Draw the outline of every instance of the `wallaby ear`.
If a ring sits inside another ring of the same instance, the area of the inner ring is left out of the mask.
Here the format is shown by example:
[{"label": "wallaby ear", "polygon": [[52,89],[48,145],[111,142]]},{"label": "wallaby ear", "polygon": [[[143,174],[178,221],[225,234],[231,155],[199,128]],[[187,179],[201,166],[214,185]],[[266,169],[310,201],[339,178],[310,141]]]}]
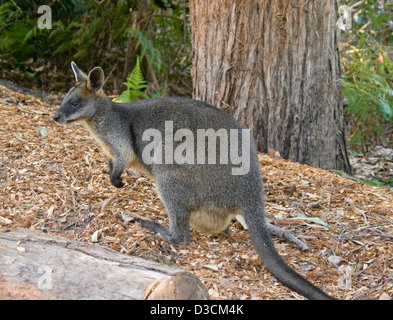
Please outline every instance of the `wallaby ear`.
[{"label": "wallaby ear", "polygon": [[76,82],[80,82],[81,81],[86,80],[87,77],[85,73],[80,70],[76,64],[72,61],[71,63],[71,67],[73,71],[76,81]]},{"label": "wallaby ear", "polygon": [[103,69],[100,67],[94,67],[90,72],[87,78],[87,88],[93,93],[97,93],[103,86],[105,81]]}]

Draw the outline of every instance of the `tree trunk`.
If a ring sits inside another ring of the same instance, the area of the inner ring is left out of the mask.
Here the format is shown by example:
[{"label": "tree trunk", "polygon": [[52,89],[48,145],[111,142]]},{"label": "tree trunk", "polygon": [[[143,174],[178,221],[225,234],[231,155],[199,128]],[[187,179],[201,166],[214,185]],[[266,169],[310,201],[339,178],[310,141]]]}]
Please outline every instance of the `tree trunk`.
[{"label": "tree trunk", "polygon": [[271,149],[278,151],[285,158],[319,167],[350,171],[350,167],[346,150],[346,140],[344,132],[340,64],[336,26],[336,1],[272,0],[222,0],[202,1],[190,0],[190,10],[193,52],[193,66],[192,71],[194,91],[194,98],[226,109],[235,118],[252,130],[259,151],[267,152]]}]

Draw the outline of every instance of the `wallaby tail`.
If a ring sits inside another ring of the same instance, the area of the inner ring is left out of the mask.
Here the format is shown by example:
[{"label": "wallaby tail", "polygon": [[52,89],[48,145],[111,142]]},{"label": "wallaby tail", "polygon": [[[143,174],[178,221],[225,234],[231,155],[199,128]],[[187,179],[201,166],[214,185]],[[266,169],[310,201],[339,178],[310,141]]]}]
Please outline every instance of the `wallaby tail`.
[{"label": "wallaby tail", "polygon": [[253,208],[245,209],[243,214],[247,224],[251,239],[262,261],[270,272],[284,285],[309,299],[316,300],[329,300],[334,299],[308,281],[289,267],[279,255],[275,248],[268,229],[264,220],[263,204],[258,204],[258,206]]}]

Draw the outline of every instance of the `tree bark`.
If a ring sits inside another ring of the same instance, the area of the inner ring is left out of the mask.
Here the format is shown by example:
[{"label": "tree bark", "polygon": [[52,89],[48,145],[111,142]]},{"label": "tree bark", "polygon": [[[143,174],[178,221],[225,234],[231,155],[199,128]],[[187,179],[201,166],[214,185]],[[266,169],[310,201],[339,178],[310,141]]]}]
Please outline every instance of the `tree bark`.
[{"label": "tree bark", "polygon": [[318,1],[292,0],[220,0],[204,1],[190,0],[190,10],[193,52],[193,94],[195,99],[201,100],[225,109],[236,119],[252,130],[259,151],[267,152],[271,149],[278,151],[285,158],[319,167],[350,171],[344,130],[340,64],[336,26],[336,0]]},{"label": "tree bark", "polygon": [[164,265],[134,257],[124,255],[107,248],[97,245],[81,243],[68,239],[21,228],[0,233],[0,300],[11,299],[101,299],[109,300],[116,299],[153,299],[157,300],[166,299],[176,300],[191,299],[208,299],[207,291],[198,278],[187,272]]}]

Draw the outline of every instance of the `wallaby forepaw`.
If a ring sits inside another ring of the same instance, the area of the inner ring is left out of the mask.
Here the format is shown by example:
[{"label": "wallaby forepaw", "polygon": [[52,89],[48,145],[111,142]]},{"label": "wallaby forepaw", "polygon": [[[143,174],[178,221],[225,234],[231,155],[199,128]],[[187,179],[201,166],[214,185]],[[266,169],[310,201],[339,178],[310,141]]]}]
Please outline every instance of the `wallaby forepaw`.
[{"label": "wallaby forepaw", "polygon": [[123,183],[121,178],[114,178],[112,179],[111,180],[112,184],[117,188],[121,188],[124,187],[125,184]]}]

